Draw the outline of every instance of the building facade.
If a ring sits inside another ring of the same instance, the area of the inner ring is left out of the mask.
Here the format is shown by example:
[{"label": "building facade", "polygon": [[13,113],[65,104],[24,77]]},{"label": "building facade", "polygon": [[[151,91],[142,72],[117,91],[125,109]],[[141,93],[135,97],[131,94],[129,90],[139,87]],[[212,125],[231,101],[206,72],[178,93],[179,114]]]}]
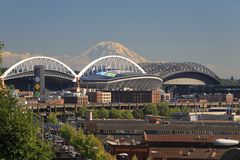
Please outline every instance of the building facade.
[{"label": "building facade", "polygon": [[154,91],[111,91],[112,95],[112,102],[115,103],[156,103],[160,102],[161,95],[160,97],[160,91],[156,90],[152,90]]},{"label": "building facade", "polygon": [[112,95],[111,97],[111,92],[103,92],[97,91],[99,92],[88,92],[87,94],[89,98],[89,102],[94,103],[111,103],[111,99]]}]

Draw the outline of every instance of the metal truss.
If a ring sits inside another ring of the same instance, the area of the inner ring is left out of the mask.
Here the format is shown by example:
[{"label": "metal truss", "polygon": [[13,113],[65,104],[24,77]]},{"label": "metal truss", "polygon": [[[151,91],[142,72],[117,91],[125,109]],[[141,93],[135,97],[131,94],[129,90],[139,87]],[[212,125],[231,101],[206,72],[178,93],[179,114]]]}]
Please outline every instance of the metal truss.
[{"label": "metal truss", "polygon": [[73,80],[76,76],[76,73],[69,67],[63,63],[53,58],[41,56],[36,56],[38,57],[33,57],[25,59],[17,63],[11,67],[6,71],[4,73],[1,77],[2,79],[7,80],[13,79],[30,76],[33,76],[34,66],[37,65],[44,65],[45,69],[45,76],[49,76],[54,77],[61,78],[69,80]]},{"label": "metal truss", "polygon": [[115,70],[128,71],[136,73],[146,74],[146,72],[137,64],[131,60],[127,58],[121,56],[115,55],[112,55],[103,57],[100,58],[95,60],[86,66],[77,76],[79,78],[83,76],[87,76],[95,74],[98,72],[110,71]]},{"label": "metal truss", "polygon": [[144,63],[138,64],[149,74],[155,74],[159,75],[162,79],[164,79],[168,77],[178,73],[189,72],[194,72],[203,74],[208,76],[218,81],[220,81],[219,77],[216,74],[206,67],[200,64],[191,62],[187,62],[179,63],[175,62],[172,62],[168,63]]}]

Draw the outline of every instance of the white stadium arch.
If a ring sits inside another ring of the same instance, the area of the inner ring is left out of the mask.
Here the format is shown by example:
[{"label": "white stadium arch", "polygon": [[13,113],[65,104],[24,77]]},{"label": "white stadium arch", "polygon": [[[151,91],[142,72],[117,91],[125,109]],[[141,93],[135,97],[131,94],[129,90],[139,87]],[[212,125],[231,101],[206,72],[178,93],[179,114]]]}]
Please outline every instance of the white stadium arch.
[{"label": "white stadium arch", "polygon": [[49,57],[41,56],[37,56],[35,57],[31,57],[18,62],[12,66],[6,71],[1,76],[2,79],[6,80],[24,77],[27,76],[33,76],[34,66],[37,65],[44,65],[45,67],[45,73],[47,76],[51,76],[56,77],[63,78],[71,80],[75,78],[76,77],[76,73],[69,67],[65,64],[56,59]]},{"label": "white stadium arch", "polygon": [[77,76],[78,79],[85,75],[85,74],[87,75],[93,72],[93,71],[97,71],[99,72],[103,71],[108,68],[115,70],[122,70],[139,73],[143,74],[147,74],[146,73],[138,64],[127,58],[122,56],[114,55],[108,55],[110,56],[105,56],[97,59],[88,64],[88,65],[81,70]]}]

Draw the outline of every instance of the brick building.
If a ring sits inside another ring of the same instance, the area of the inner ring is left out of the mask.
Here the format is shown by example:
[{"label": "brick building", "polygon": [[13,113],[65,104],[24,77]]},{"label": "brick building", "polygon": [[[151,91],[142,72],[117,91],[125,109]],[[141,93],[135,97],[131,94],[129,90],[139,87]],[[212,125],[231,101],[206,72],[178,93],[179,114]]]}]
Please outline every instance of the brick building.
[{"label": "brick building", "polygon": [[160,91],[156,90],[152,90],[154,91],[111,91],[112,95],[112,102],[115,103],[156,103],[160,102],[161,95],[160,97]]},{"label": "brick building", "polygon": [[97,91],[99,92],[88,92],[87,94],[89,98],[89,102],[94,103],[111,103],[111,92],[101,92]]}]

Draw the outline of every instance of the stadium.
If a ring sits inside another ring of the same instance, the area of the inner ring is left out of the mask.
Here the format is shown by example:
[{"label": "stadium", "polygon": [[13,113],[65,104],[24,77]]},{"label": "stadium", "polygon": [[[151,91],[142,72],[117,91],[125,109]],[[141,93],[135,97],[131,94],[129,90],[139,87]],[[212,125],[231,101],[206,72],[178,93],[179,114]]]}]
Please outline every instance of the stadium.
[{"label": "stadium", "polygon": [[168,63],[143,63],[139,65],[149,74],[155,74],[159,76],[163,79],[163,83],[167,85],[220,85],[220,79],[216,74],[206,67],[200,64],[191,62],[187,62],[179,63],[175,62],[172,62]]},{"label": "stadium", "polygon": [[216,74],[206,67],[200,64],[191,62],[185,62],[179,63],[175,62],[172,62],[168,63],[143,63],[139,65],[149,74],[153,74],[157,75],[162,78],[163,82],[164,90],[167,92],[173,93],[175,95],[196,94],[196,93],[200,94],[207,93],[215,93],[220,91],[218,91],[218,87],[222,88],[220,79]]},{"label": "stadium", "polygon": [[10,85],[14,85],[16,89],[19,89],[23,91],[33,91],[33,85],[34,79],[33,81],[34,71],[34,66],[39,65],[44,65],[45,71],[45,86],[47,90],[53,91],[60,90],[66,88],[73,87],[74,85],[72,81],[75,78],[76,74],[72,69],[63,63],[53,58],[41,56],[36,56],[38,57],[33,57],[25,59],[17,63],[12,66],[6,71],[1,75],[1,79],[5,84]]},{"label": "stadium", "polygon": [[14,87],[21,90],[26,90],[33,91],[33,84],[34,66],[39,65],[44,65],[45,69],[45,88],[51,91],[56,91],[76,86],[76,84],[80,84],[80,88],[91,88],[101,90],[153,90],[161,88],[162,80],[159,76],[146,74],[146,72],[137,64],[131,60],[127,58],[120,56],[115,55],[107,56],[95,60],[89,64],[85,67],[77,74],[69,67],[63,63],[53,58],[40,56],[36,57],[32,57],[21,61],[17,63],[8,69],[0,78],[7,84],[16,86]]},{"label": "stadium", "polygon": [[110,56],[106,56],[98,59],[94,61],[85,67],[77,76],[78,79],[80,79],[80,86],[83,88],[94,88],[102,90],[151,90],[160,89],[162,83],[162,79],[158,76],[154,75],[148,75],[139,65],[127,58],[115,55]]},{"label": "stadium", "polygon": [[93,61],[86,66],[77,74],[69,67],[65,64],[53,58],[40,56],[25,59],[15,64],[6,71],[4,73],[0,78],[8,85],[13,85],[18,89],[25,91],[33,91],[33,82],[34,66],[39,65],[44,65],[45,71],[45,86],[47,90],[54,91],[59,91],[64,89],[80,87],[81,88],[117,91],[148,91],[161,89],[163,84],[166,91],[174,92],[172,90],[179,92],[188,93],[193,88],[198,91],[202,90],[203,87],[208,88],[208,86],[218,86],[221,84],[220,79],[216,74],[206,67],[200,64],[190,62],[178,63],[174,62],[168,63],[146,63],[138,64],[127,58],[116,55],[112,55],[99,58]]}]

